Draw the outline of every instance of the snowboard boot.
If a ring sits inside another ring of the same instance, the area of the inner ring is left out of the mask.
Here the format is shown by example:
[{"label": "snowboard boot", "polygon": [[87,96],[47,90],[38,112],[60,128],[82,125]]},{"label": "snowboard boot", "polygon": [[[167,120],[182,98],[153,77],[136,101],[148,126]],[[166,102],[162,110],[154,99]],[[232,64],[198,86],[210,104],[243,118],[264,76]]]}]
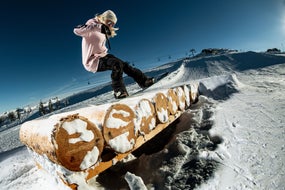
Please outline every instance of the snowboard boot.
[{"label": "snowboard boot", "polygon": [[149,87],[155,83],[155,78],[153,77],[149,78],[147,78],[147,80],[143,81],[145,82],[139,85],[141,88],[145,88]]},{"label": "snowboard boot", "polygon": [[118,91],[114,91],[114,96],[116,99],[120,99],[125,98],[129,96],[128,92],[124,90],[116,90]]}]

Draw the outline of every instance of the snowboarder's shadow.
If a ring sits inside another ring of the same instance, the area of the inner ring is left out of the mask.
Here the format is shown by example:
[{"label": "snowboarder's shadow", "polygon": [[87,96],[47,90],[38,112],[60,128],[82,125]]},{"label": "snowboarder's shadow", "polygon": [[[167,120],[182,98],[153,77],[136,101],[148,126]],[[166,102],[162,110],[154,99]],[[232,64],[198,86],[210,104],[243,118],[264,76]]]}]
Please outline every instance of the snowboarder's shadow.
[{"label": "snowboarder's shadow", "polygon": [[[211,119],[212,115],[211,109],[203,108],[201,112],[201,108],[199,105],[195,107],[194,106],[191,112],[186,112],[178,119],[168,127],[138,149],[132,153],[136,158],[127,162],[119,162],[114,166],[98,175],[97,182],[102,185],[105,189],[129,189],[128,185],[124,178],[127,171],[141,177],[148,188],[161,189],[193,189],[212,177],[214,173],[218,168],[218,162],[212,159],[207,159],[199,157],[200,150],[210,151],[214,151],[222,141],[222,138],[218,136],[210,136],[209,131],[212,127],[213,123]],[[199,109],[200,113],[201,121],[197,122],[194,117],[195,113],[195,109]]]}]

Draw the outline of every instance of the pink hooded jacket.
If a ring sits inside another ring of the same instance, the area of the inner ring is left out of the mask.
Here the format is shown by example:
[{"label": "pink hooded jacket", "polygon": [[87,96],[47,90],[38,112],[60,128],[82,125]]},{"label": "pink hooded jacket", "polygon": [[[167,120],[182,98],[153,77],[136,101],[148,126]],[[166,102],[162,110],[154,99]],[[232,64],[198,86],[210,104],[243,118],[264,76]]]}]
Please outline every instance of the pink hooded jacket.
[{"label": "pink hooded jacket", "polygon": [[106,39],[105,34],[101,33],[101,28],[102,24],[95,18],[94,18],[87,20],[86,24],[80,27],[74,28],[74,33],[77,35],[82,37],[82,61],[84,68],[88,71],[95,73],[97,70],[100,58],[106,56],[107,54],[107,50],[108,50],[105,45]]}]

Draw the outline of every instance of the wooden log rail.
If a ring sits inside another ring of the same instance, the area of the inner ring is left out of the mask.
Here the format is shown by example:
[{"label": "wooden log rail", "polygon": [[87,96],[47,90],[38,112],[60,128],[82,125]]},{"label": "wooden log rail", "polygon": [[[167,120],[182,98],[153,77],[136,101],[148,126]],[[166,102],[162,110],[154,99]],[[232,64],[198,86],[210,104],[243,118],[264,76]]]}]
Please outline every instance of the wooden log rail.
[{"label": "wooden log rail", "polygon": [[72,189],[93,189],[88,182],[100,173],[112,166],[126,157],[146,142],[151,139],[177,119],[191,104],[197,101],[198,95],[198,83],[190,83],[168,89],[158,90],[127,98],[115,103],[88,107],[69,112],[53,115],[48,118],[29,121],[23,124],[20,129],[20,139],[28,148],[34,157],[38,166],[53,174]]}]

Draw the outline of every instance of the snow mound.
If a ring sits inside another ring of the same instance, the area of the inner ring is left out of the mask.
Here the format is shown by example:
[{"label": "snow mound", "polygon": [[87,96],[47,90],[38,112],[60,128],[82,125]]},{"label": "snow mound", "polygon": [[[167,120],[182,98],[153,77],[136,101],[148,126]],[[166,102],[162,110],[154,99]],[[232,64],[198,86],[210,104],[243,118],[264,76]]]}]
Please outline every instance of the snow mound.
[{"label": "snow mound", "polygon": [[238,77],[234,74],[229,75],[215,76],[210,78],[204,79],[199,82],[199,94],[206,95],[204,96],[210,97],[216,100],[224,100],[228,98],[234,93],[239,92],[239,88],[240,88],[244,85],[236,78]]}]

